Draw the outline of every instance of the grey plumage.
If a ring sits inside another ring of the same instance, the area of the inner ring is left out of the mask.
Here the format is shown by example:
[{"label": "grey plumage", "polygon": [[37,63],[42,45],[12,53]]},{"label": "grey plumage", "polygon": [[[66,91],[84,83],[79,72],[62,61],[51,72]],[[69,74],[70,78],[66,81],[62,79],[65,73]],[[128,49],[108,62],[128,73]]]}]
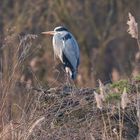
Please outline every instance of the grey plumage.
[{"label": "grey plumage", "polygon": [[65,27],[61,26],[54,28],[54,31],[48,32],[43,32],[43,34],[52,34],[53,36],[53,48],[55,57],[58,57],[60,59],[64,66],[67,73],[69,74],[70,78],[75,79],[76,79],[77,72],[80,60],[80,55],[79,48],[77,42],[74,37]]}]

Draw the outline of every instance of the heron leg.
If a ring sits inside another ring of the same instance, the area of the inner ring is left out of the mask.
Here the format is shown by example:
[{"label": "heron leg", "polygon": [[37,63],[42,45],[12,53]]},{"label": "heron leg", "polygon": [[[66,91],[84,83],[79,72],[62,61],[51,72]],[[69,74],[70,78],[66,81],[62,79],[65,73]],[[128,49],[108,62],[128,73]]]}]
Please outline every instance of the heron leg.
[{"label": "heron leg", "polygon": [[67,67],[65,67],[66,80],[66,85],[70,86],[70,73],[71,75],[70,71],[71,72],[69,68]]},{"label": "heron leg", "polygon": [[65,73],[65,77],[66,85],[68,85],[69,87],[70,83],[69,74],[67,72]]}]

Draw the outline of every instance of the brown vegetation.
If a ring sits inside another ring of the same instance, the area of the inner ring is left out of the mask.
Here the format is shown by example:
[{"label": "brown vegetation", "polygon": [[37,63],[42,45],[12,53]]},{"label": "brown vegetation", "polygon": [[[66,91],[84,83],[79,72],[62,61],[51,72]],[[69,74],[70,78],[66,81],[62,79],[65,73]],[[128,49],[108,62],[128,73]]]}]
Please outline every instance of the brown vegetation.
[{"label": "brown vegetation", "polygon": [[[42,46],[39,50],[32,54],[32,59],[39,58],[39,62],[38,67],[43,67],[43,72],[36,73],[45,78],[40,78],[44,83],[51,82],[56,79],[56,75],[60,80],[59,72],[52,68],[55,64],[53,58],[52,46],[51,42],[51,38],[47,38],[40,35],[41,31],[47,30],[51,30],[55,27],[59,25],[65,25],[73,33],[77,40],[79,44],[81,52],[81,64],[79,70],[79,85],[91,86],[96,85],[98,78],[105,82],[112,80],[111,74],[115,68],[121,77],[127,77],[132,73],[135,54],[137,50],[135,42],[131,39],[129,37],[126,32],[126,22],[129,11],[135,16],[137,21],[139,21],[138,15],[139,11],[139,7],[140,3],[139,0],[129,1],[129,2],[125,0],[121,1],[112,0],[106,1],[102,0],[96,1],[89,0],[81,1],[82,0],[77,1],[73,0],[69,1],[61,0],[48,1],[44,0],[39,0],[34,2],[31,0],[26,1],[18,0],[2,0],[0,10],[0,22],[1,39],[3,40],[7,35],[6,31],[12,29],[14,33],[21,34],[37,34],[39,39],[36,39],[36,44],[34,44],[34,48],[40,45]],[[45,70],[43,64],[45,60]]]},{"label": "brown vegetation", "polygon": [[[140,87],[139,64],[140,60],[139,43],[138,27],[139,21],[138,17],[140,4],[139,0],[128,1],[126,0],[119,1],[115,0],[110,0],[106,1],[102,0],[95,1],[89,0],[73,0],[69,1],[61,0],[39,0],[35,1],[31,0],[1,0],[0,3],[0,139],[5,140],[57,140],[70,140],[74,139],[79,140],[137,140],[140,138]],[[81,52],[81,62],[79,70],[79,74],[77,78],[76,87],[74,83],[65,84],[63,67],[55,61],[53,56],[51,40],[40,35],[43,30],[50,30],[59,25],[63,25],[67,26],[76,38],[79,44]],[[127,17],[129,12],[129,20],[126,26]],[[128,34],[129,33],[134,39],[133,41]],[[97,88],[96,84],[100,85]],[[87,88],[88,85],[92,88]],[[128,33],[126,31],[128,27]],[[105,84],[111,82],[111,84]]]}]

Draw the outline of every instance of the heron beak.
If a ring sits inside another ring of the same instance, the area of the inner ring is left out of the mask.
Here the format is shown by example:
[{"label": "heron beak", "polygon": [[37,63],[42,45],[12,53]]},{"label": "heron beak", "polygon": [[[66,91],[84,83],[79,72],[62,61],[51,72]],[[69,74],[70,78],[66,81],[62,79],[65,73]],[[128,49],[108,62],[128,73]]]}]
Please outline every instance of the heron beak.
[{"label": "heron beak", "polygon": [[48,31],[46,32],[41,32],[41,34],[48,35],[54,35],[55,32],[53,31]]}]

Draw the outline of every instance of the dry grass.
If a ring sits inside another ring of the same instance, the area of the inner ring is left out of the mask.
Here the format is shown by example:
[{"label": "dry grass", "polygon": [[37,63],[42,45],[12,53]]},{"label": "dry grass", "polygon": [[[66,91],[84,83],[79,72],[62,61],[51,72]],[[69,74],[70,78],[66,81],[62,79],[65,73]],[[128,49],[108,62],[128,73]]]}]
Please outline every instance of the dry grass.
[{"label": "dry grass", "polygon": [[[6,37],[2,48],[3,56],[1,62],[2,71],[1,69],[0,100],[0,139],[5,140],[68,140],[107,140],[134,140],[139,139],[140,117],[140,93],[140,79],[139,77],[128,80],[123,80],[115,82],[111,84],[104,84],[99,80],[99,87],[95,88],[78,88],[73,85],[67,85],[63,84],[60,86],[52,88],[48,87],[43,89],[40,82],[32,71],[33,76],[30,80],[36,81],[36,83],[32,82],[28,83],[28,78],[24,81],[22,77],[23,70],[28,64],[26,60],[29,58],[33,50],[33,42],[37,35],[18,35],[11,33]],[[30,84],[30,86],[26,85]]]},{"label": "dry grass", "polygon": [[[137,110],[136,112],[137,104],[137,93],[139,93],[139,88],[136,93],[136,87],[134,83],[138,81],[131,81],[133,82],[128,83],[131,84],[131,88],[128,93],[128,97],[131,102],[125,108],[121,108],[121,92],[120,95],[120,99],[116,99],[115,97],[109,98],[107,97],[118,93],[113,93],[114,89],[111,85],[103,85],[106,87],[110,87],[110,92],[106,95],[105,99],[102,103],[102,111],[96,107],[96,103],[94,91],[100,89],[94,89],[86,88],[88,89],[80,88],[74,88],[76,87],[62,85],[62,86],[51,89],[30,89],[26,89],[26,87],[17,85],[17,90],[16,94],[22,93],[20,96],[27,94],[21,98],[23,103],[15,101],[14,96],[12,100],[14,103],[12,109],[13,109],[12,118],[10,121],[4,122],[4,124],[0,134],[1,138],[5,140],[7,138],[21,140],[30,140],[34,139],[39,140],[70,139],[83,139],[87,140],[91,139],[120,140],[133,140],[137,138],[138,134],[138,129]],[[137,85],[140,86],[138,82]],[[119,88],[118,86],[114,88]]]},{"label": "dry grass", "polygon": [[25,81],[20,82],[24,70],[27,65],[27,60],[30,56],[32,45],[33,40],[38,36],[30,34],[26,35],[18,35],[13,33],[13,29],[12,29],[7,32],[7,36],[4,38],[4,42],[2,48],[1,49],[3,56],[2,54],[1,63],[1,68],[0,91],[1,89],[0,96],[0,106],[1,104],[0,113],[0,131],[1,129],[0,138],[3,139],[13,139],[11,140],[20,139],[26,139],[26,134],[29,138],[28,129],[29,126],[30,128],[31,123],[35,118],[36,120],[35,113],[37,108],[36,105],[34,96],[28,88],[27,90],[25,86],[29,84]]}]

